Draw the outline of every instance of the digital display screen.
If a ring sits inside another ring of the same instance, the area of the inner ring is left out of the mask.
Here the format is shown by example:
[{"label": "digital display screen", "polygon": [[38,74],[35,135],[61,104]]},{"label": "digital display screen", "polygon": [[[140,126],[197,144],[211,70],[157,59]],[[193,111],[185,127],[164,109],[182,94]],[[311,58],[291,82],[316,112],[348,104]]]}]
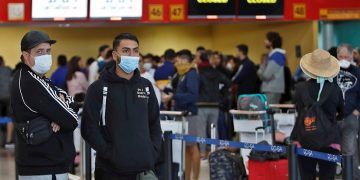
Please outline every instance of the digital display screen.
[{"label": "digital display screen", "polygon": [[88,5],[88,1],[86,0],[32,0],[32,18],[36,20],[37,19],[60,19],[64,20],[69,19],[85,19],[87,16]]},{"label": "digital display screen", "polygon": [[260,16],[264,15],[270,17],[275,17],[273,18],[279,17],[279,18],[283,17],[284,11],[284,0],[238,0],[238,16],[243,17],[251,17]]},{"label": "digital display screen", "polygon": [[143,3],[142,0],[90,0],[90,18],[115,18],[124,19],[122,18],[129,19],[140,19],[142,16],[142,7]]},{"label": "digital display screen", "polygon": [[235,17],[236,13],[236,0],[188,0],[188,14],[189,18],[206,18],[210,16],[213,16],[219,18],[230,18]]}]

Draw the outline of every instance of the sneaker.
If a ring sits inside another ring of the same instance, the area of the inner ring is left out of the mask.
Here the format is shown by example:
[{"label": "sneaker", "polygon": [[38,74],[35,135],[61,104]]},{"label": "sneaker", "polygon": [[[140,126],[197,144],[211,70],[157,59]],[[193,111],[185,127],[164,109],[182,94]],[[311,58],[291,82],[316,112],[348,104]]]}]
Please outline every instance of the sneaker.
[{"label": "sneaker", "polygon": [[5,145],[5,149],[14,149],[15,148],[15,144],[12,142],[7,143]]}]

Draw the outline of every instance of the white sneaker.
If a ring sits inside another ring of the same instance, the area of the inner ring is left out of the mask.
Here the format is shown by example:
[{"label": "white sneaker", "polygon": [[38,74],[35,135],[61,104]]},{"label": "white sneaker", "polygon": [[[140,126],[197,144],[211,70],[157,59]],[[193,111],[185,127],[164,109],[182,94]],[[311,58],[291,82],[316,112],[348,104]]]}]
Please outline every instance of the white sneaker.
[{"label": "white sneaker", "polygon": [[5,145],[5,149],[14,149],[15,148],[15,144],[13,143],[6,143]]}]

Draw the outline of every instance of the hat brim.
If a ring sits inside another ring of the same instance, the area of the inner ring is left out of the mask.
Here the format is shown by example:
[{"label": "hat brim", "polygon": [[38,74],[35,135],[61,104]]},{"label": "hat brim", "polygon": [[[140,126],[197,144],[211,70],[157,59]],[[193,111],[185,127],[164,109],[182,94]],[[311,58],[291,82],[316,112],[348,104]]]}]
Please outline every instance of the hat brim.
[{"label": "hat brim", "polygon": [[34,44],[27,49],[31,49],[42,43],[49,43],[51,45],[56,43],[56,40],[49,40],[45,41],[41,41]]},{"label": "hat brim", "polygon": [[304,73],[310,77],[314,79],[315,79],[318,77],[330,78],[334,78],[339,72],[340,70],[340,66],[338,61],[335,57],[331,56],[330,55],[330,59],[329,63],[326,64],[326,66],[317,67],[313,66],[312,60],[311,55],[312,57],[312,53],[308,53],[301,58],[300,62],[300,66]]}]

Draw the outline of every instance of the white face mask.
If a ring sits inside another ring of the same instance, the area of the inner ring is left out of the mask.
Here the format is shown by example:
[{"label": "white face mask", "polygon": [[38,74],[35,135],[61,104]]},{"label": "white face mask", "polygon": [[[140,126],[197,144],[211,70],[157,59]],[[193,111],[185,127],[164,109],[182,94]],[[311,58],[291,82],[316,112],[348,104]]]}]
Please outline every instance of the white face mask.
[{"label": "white face mask", "polygon": [[143,67],[145,71],[150,71],[152,67],[152,63],[145,63],[144,62]]},{"label": "white face mask", "polygon": [[233,70],[233,68],[232,64],[228,63],[226,66],[227,69],[231,71]]},{"label": "white face mask", "polygon": [[33,72],[34,70],[35,72],[43,75],[47,73],[50,69],[52,65],[52,56],[50,55],[40,55],[42,56],[38,56],[34,57],[35,61],[35,63],[33,67],[32,68]]},{"label": "white face mask", "polygon": [[343,59],[339,61],[339,63],[340,67],[346,69],[350,67],[351,64],[352,63],[347,60]]}]

